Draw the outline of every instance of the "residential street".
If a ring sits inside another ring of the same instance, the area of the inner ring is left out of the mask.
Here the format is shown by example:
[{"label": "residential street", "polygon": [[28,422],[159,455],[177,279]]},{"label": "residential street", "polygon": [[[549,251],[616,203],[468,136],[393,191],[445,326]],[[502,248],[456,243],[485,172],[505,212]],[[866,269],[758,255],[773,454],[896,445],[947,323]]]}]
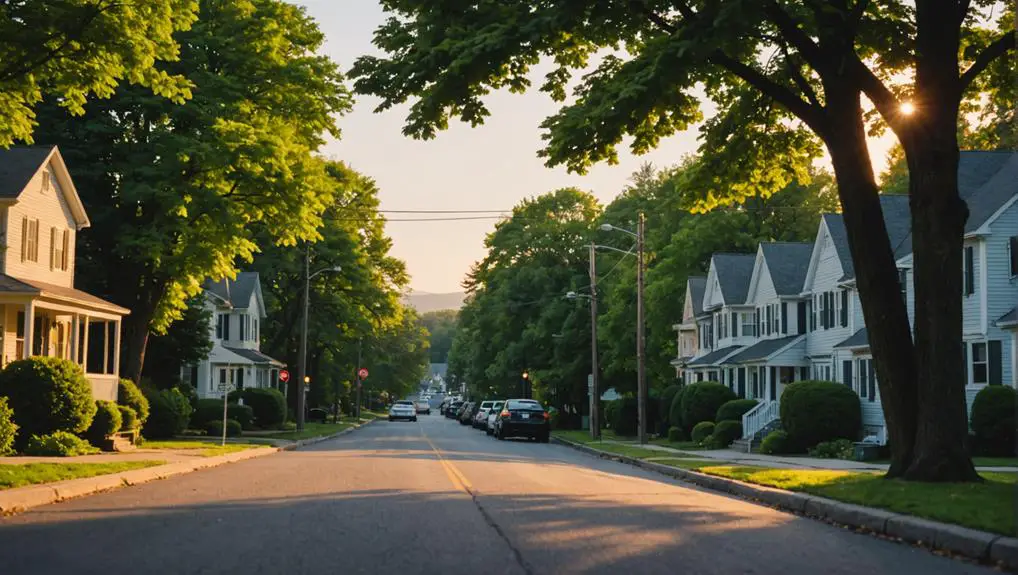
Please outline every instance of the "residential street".
[{"label": "residential street", "polygon": [[309,447],[41,508],[0,520],[0,572],[5,574],[192,573],[434,573],[483,575],[507,573],[718,574],[910,573],[937,574],[987,573],[991,570],[704,491],[622,464],[598,460],[561,446],[515,441],[501,442],[438,415],[422,416],[419,423],[376,423],[341,438]]}]

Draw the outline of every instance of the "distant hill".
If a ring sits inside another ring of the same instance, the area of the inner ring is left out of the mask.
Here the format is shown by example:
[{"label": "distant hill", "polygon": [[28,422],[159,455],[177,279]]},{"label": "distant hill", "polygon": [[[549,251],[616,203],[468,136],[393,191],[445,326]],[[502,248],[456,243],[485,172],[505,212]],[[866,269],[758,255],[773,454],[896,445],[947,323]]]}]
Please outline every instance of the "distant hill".
[{"label": "distant hill", "polygon": [[466,294],[463,292],[441,293],[413,292],[404,300],[420,313],[425,313],[431,311],[450,309],[458,310],[462,307]]}]

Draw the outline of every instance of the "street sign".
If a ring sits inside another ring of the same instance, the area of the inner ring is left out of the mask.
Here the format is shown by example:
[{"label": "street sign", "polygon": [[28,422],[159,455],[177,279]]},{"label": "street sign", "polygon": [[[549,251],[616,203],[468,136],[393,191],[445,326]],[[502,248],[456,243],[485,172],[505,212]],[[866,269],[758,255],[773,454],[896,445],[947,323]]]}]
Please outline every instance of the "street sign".
[{"label": "street sign", "polygon": [[358,372],[358,374],[359,378],[363,380],[367,378],[369,374],[368,370],[365,368],[360,368]]},{"label": "street sign", "polygon": [[593,376],[592,374],[588,374],[587,383],[588,387],[588,391],[593,389]]},{"label": "street sign", "polygon": [[225,383],[219,383],[217,387],[217,388],[219,392],[223,392],[233,390],[233,386],[229,384]]},{"label": "street sign", "polygon": [[280,370],[279,375],[279,380],[283,382],[288,382],[290,376],[288,371],[286,370]]}]

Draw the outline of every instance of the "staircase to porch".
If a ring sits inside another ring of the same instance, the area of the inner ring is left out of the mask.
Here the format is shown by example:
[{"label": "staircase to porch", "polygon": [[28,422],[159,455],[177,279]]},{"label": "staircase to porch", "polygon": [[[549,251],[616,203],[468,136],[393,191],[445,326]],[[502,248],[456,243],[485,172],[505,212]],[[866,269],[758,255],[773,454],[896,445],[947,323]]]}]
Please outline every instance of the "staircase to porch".
[{"label": "staircase to porch", "polygon": [[764,437],[772,431],[780,427],[780,405],[778,401],[762,401],[742,417],[743,437],[733,442],[730,449],[749,453],[757,451]]}]

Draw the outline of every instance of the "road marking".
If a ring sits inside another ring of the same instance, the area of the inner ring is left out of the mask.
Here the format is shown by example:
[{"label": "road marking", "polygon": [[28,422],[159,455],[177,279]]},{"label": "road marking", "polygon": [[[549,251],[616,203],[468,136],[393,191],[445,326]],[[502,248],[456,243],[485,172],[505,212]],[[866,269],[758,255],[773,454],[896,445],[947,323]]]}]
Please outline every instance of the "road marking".
[{"label": "road marking", "polygon": [[456,489],[469,495],[473,495],[473,486],[460,471],[456,468],[454,464],[443,457],[441,452],[425,434],[423,437],[432,449],[438,458],[440,463],[445,471],[451,482]]}]

